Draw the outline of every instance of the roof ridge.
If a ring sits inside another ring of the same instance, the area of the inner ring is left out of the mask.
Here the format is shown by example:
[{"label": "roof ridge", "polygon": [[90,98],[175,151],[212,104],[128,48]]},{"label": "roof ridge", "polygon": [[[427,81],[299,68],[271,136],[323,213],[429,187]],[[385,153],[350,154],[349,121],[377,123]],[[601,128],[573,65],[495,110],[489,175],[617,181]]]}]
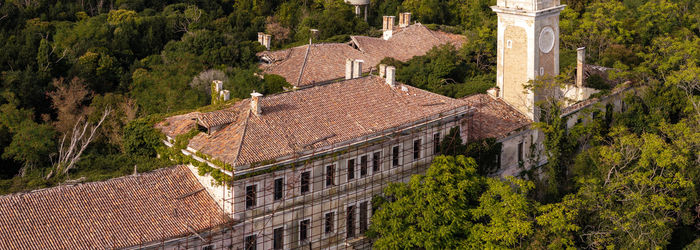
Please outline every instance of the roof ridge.
[{"label": "roof ridge", "polygon": [[252,112],[249,108],[246,113],[246,117],[242,126],[241,126],[243,130],[242,133],[240,141],[240,144],[235,155],[234,154],[234,158],[232,166],[236,166],[237,161],[240,154],[241,150],[242,149],[247,129],[247,127],[251,112]]}]

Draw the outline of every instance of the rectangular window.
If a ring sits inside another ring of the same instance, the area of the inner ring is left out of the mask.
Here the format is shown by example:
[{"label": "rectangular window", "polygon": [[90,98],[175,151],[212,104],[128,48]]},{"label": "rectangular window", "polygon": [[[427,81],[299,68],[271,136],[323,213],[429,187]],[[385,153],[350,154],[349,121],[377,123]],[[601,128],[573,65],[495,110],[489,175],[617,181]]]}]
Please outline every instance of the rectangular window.
[{"label": "rectangular window", "polygon": [[284,184],[284,180],[283,178],[279,178],[274,180],[274,200],[280,200],[283,198]]},{"label": "rectangular window", "polygon": [[366,200],[365,202],[361,202],[359,205],[359,210],[360,234],[364,234],[367,231],[368,227],[368,203]]},{"label": "rectangular window", "polygon": [[437,133],[433,135],[433,150],[434,148],[433,154],[435,155],[439,155],[440,153],[440,133]]},{"label": "rectangular window", "polygon": [[273,234],[273,249],[277,250],[280,249],[280,250],[283,249],[284,242],[283,241],[283,237],[284,229],[285,228],[282,227],[274,229]]},{"label": "rectangular window", "polygon": [[397,145],[392,148],[392,166],[394,166],[394,167],[399,165],[399,146]]},{"label": "rectangular window", "polygon": [[360,177],[364,177],[367,175],[368,171],[368,156],[366,155],[364,155],[360,157]]},{"label": "rectangular window", "polygon": [[380,171],[381,157],[381,152],[374,152],[373,155],[373,160],[372,158],[373,164],[372,169],[373,167],[373,173],[376,173]]},{"label": "rectangular window", "polygon": [[301,194],[304,194],[310,191],[310,172],[302,172],[300,180]]},{"label": "rectangular window", "polygon": [[421,154],[421,148],[422,140],[420,139],[416,139],[418,140],[414,140],[413,145],[413,159],[416,160],[420,158]]},{"label": "rectangular window", "polygon": [[257,189],[257,185],[249,185],[251,186],[246,186],[246,209],[248,209],[252,208],[256,206],[256,198]]},{"label": "rectangular window", "polygon": [[244,250],[256,250],[257,246],[257,239],[256,235],[245,236],[244,246]]},{"label": "rectangular window", "polygon": [[347,208],[346,223],[346,228],[347,238],[351,238],[355,237],[355,206],[350,206]]},{"label": "rectangular window", "polygon": [[518,153],[517,151],[518,157],[518,161],[521,162],[523,161],[523,142],[520,142],[518,145]]},{"label": "rectangular window", "polygon": [[329,165],[327,166],[326,167],[326,187],[332,186],[335,185],[335,166],[333,165]]},{"label": "rectangular window", "polygon": [[201,249],[204,250],[212,250],[214,249],[214,245],[208,245],[206,246],[205,246]]},{"label": "rectangular window", "polygon": [[347,179],[350,180],[354,179],[355,175],[355,159],[351,159],[347,161],[347,165],[348,173]]},{"label": "rectangular window", "polygon": [[334,224],[334,212],[330,212],[325,214],[325,221],[324,232],[327,233],[332,233],[334,230],[335,225]]},{"label": "rectangular window", "polygon": [[302,220],[299,224],[299,240],[302,241],[307,240],[308,238],[308,232],[310,224],[310,220],[308,219],[304,220]]}]

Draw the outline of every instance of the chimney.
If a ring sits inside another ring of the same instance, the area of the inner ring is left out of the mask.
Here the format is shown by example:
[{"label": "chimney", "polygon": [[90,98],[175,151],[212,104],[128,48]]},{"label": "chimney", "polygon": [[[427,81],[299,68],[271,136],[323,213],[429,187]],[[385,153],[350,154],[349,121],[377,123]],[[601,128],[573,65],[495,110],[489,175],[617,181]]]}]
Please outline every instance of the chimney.
[{"label": "chimney", "polygon": [[362,66],[364,61],[357,59],[359,60],[355,60],[353,64],[353,78],[358,78],[362,76]]},{"label": "chimney", "polygon": [[271,35],[264,34],[263,43],[263,45],[267,48],[265,49],[269,50],[271,46]]},{"label": "chimney", "polygon": [[226,101],[230,100],[230,91],[226,90],[223,90],[219,92],[220,94],[220,98],[222,101]]},{"label": "chimney", "polygon": [[577,63],[576,80],[576,84],[578,87],[582,87],[583,85],[584,70],[585,58],[585,47],[582,47],[577,49]]},{"label": "chimney", "polygon": [[399,27],[406,27],[410,25],[411,13],[409,12],[399,13]]},{"label": "chimney", "polygon": [[253,91],[253,93],[251,93],[251,96],[250,107],[253,114],[258,116],[262,114],[262,112],[261,108],[259,104],[259,100],[263,95],[260,93],[255,92],[257,91]]},{"label": "chimney", "polygon": [[223,91],[223,82],[220,80],[213,80],[212,83],[212,93],[216,93],[218,94],[222,89]]},{"label": "chimney", "polygon": [[496,98],[500,97],[499,96],[500,89],[498,87],[494,87],[492,88],[491,88],[487,90],[487,94],[488,94],[493,97]]},{"label": "chimney", "polygon": [[384,78],[386,74],[386,70],[387,66],[386,64],[380,64],[379,67],[379,74],[381,78]]},{"label": "chimney", "polygon": [[389,86],[394,87],[395,87],[395,80],[394,82],[395,76],[395,67],[393,66],[387,66],[386,69],[386,82]]},{"label": "chimney", "polygon": [[383,16],[383,39],[386,40],[390,39],[391,38],[393,34],[393,30],[394,20],[395,16]]},{"label": "chimney", "polygon": [[345,77],[346,80],[352,79],[353,75],[353,64],[354,60],[349,58],[346,59]]},{"label": "chimney", "polygon": [[264,38],[265,34],[262,32],[258,32],[258,42],[263,45],[264,45]]}]

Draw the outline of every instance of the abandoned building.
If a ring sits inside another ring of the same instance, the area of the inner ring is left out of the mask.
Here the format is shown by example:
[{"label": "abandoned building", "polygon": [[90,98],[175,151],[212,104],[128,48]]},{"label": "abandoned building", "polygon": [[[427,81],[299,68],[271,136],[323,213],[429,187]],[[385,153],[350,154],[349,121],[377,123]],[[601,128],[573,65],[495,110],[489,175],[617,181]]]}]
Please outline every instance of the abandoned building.
[{"label": "abandoned building", "polygon": [[[0,226],[4,228],[0,248],[120,248],[215,249],[369,249],[373,243],[365,237],[374,208],[371,200],[391,182],[407,181],[413,174],[423,174],[445,142],[459,135],[463,143],[492,137],[503,145],[498,160],[500,168],[494,175],[517,175],[525,168],[547,162],[541,155],[543,134],[531,126],[538,120],[537,102],[543,94],[525,90],[522,85],[530,80],[559,74],[559,13],[564,7],[558,0],[522,1],[498,0],[493,9],[498,15],[497,87],[480,94],[454,99],[396,82],[395,67],[377,64],[386,56],[405,61],[440,44],[462,45],[464,37],[431,30],[420,24],[410,24],[410,13],[401,13],[398,27],[394,27],[394,17],[385,17],[383,37],[352,36],[350,43],[312,44],[279,51],[261,53],[265,73],[280,75],[299,88],[292,91],[266,96],[253,92],[250,97],[211,112],[195,112],[167,117],[155,127],[166,135],[165,145],[177,150],[176,155],[188,160],[189,164],[108,181],[59,187],[0,197]],[[589,118],[582,110],[588,108],[619,111],[624,106],[620,96],[630,89],[627,84],[607,79],[609,69],[586,64],[584,48],[578,51],[576,74],[571,84],[557,91],[556,98],[568,98],[562,114],[570,127]],[[227,101],[230,94],[216,81],[213,90],[217,101]],[[601,82],[610,86],[611,94],[592,96],[599,91],[591,86]],[[260,32],[259,41],[269,47],[270,37]]]},{"label": "abandoned building", "polygon": [[384,17],[383,37],[351,36],[351,41],[344,43],[322,43],[299,46],[288,49],[276,51],[264,51],[257,54],[263,62],[260,66],[264,73],[280,75],[295,87],[299,88],[326,83],[342,79],[345,75],[344,70],[347,59],[362,61],[361,74],[367,74],[384,58],[391,57],[401,61],[406,61],[415,56],[423,55],[435,46],[447,44],[460,48],[465,41],[465,37],[460,35],[452,34],[441,31],[434,31],[419,23],[410,24],[410,13],[400,13],[399,26],[395,26],[394,16],[388,16]]}]

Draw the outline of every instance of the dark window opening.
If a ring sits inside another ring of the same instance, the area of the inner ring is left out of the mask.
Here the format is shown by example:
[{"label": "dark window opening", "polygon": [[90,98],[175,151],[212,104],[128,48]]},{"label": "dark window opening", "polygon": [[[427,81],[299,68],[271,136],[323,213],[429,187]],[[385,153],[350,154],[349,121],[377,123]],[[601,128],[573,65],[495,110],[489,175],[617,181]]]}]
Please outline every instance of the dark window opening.
[{"label": "dark window opening", "polygon": [[373,155],[373,173],[379,172],[380,170],[380,166],[381,162],[380,157],[381,159],[381,152],[374,152]]},{"label": "dark window opening", "polygon": [[349,206],[347,209],[346,224],[346,228],[347,238],[351,238],[355,237],[355,216],[354,218],[355,212],[355,206]]},{"label": "dark window opening", "polygon": [[364,177],[367,175],[368,171],[368,156],[366,155],[360,157],[360,177]]},{"label": "dark window opening", "polygon": [[518,153],[517,151],[518,157],[518,161],[521,162],[523,161],[523,142],[520,142],[518,145]]},{"label": "dark window opening", "polygon": [[279,200],[283,198],[284,184],[284,180],[283,178],[279,178],[274,180],[274,200]]},{"label": "dark window opening", "polygon": [[310,172],[304,172],[301,174],[301,178],[300,182],[301,186],[301,190],[300,190],[302,194],[309,192],[310,188]]},{"label": "dark window opening", "polygon": [[283,244],[284,246],[283,239],[283,235],[284,231],[283,228],[275,228],[273,232],[273,249],[277,250],[278,249],[283,249]]},{"label": "dark window opening", "polygon": [[256,235],[252,235],[245,237],[244,246],[244,250],[256,250],[257,246],[257,242]]},{"label": "dark window opening", "polygon": [[439,155],[440,151],[440,133],[437,133],[433,135],[433,146],[434,152],[433,150],[434,155]]},{"label": "dark window opening", "polygon": [[416,140],[414,140],[413,145],[413,159],[416,160],[420,158],[421,150],[421,146],[422,140],[420,139]]},{"label": "dark window opening", "polygon": [[214,249],[214,245],[208,245],[206,246],[205,246],[201,249],[204,250],[212,250]]},{"label": "dark window opening", "polygon": [[392,149],[392,166],[398,166],[399,164],[399,146],[394,146]]},{"label": "dark window opening", "polygon": [[325,225],[324,232],[327,233],[332,233],[334,229],[334,212],[330,212],[330,213],[325,214]]},{"label": "dark window opening", "polygon": [[257,185],[246,186],[246,209],[252,208],[256,206],[256,200]]},{"label": "dark window opening", "polygon": [[310,224],[310,220],[308,219],[301,221],[299,225],[299,233],[300,241],[303,241],[308,239],[308,232]]},{"label": "dark window opening", "polygon": [[368,201],[367,203],[366,201],[359,204],[359,210],[360,234],[364,234],[367,231],[368,227]]},{"label": "dark window opening", "polygon": [[355,159],[350,159],[349,161],[348,159],[347,165],[348,171],[348,175],[347,179],[350,180],[354,179],[355,175]]},{"label": "dark window opening", "polygon": [[328,187],[334,185],[335,185],[335,166],[333,165],[330,165],[326,166],[326,187]]}]

